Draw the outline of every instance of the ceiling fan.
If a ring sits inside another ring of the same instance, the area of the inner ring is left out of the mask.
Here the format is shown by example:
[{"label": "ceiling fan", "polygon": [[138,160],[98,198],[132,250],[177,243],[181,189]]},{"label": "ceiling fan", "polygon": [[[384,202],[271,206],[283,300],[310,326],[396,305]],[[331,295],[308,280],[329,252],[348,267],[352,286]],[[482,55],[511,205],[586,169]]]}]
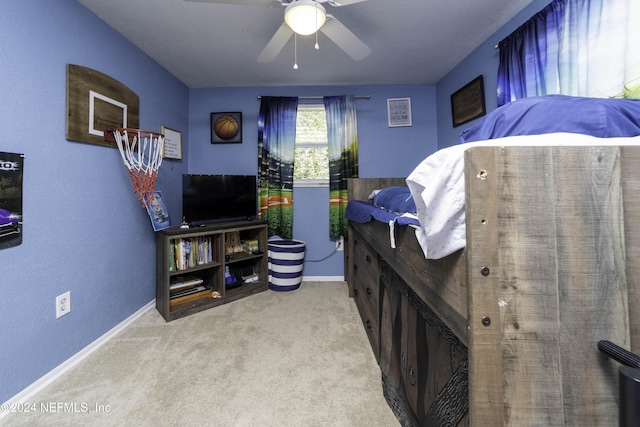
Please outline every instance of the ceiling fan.
[{"label": "ceiling fan", "polygon": [[[365,58],[371,53],[371,49],[331,14],[327,14],[323,2],[334,7],[340,7],[362,2],[367,0],[186,0],[193,2],[231,4],[257,6],[285,6],[285,20],[276,32],[258,57],[258,62],[265,63],[273,61],[295,33],[302,35],[312,34],[321,31],[353,59],[359,61]],[[296,15],[305,15],[310,28],[301,29],[296,26],[297,19]],[[316,50],[318,46],[316,41]]]}]

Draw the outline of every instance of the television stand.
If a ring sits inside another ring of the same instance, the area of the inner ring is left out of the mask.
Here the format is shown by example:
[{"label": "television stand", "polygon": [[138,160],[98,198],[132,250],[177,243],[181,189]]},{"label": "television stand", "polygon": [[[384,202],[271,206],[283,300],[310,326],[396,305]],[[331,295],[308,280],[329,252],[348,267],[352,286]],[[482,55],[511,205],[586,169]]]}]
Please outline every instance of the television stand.
[{"label": "television stand", "polygon": [[250,220],[210,224],[188,228],[172,227],[158,231],[156,235],[156,307],[165,320],[169,321],[239,299],[268,289],[267,238],[267,226],[264,221]]}]

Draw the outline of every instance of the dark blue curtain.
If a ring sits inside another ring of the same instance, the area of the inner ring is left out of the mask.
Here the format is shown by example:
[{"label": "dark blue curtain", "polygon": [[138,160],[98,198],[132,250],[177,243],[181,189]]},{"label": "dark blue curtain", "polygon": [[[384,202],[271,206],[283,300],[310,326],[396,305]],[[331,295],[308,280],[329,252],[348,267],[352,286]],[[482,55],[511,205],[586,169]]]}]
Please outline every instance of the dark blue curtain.
[{"label": "dark blue curtain", "polygon": [[564,11],[563,0],[553,2],[535,15],[527,22],[506,38],[499,43],[500,55],[500,63],[498,73],[498,107],[516,99],[553,93],[558,93],[557,76],[552,71],[557,68],[558,46],[558,32]]},{"label": "dark blue curtain", "polygon": [[636,0],[554,0],[500,43],[500,62],[497,81],[499,106],[520,98],[552,94],[591,97],[613,97],[640,98],[640,50],[637,45],[640,40],[640,2]]}]

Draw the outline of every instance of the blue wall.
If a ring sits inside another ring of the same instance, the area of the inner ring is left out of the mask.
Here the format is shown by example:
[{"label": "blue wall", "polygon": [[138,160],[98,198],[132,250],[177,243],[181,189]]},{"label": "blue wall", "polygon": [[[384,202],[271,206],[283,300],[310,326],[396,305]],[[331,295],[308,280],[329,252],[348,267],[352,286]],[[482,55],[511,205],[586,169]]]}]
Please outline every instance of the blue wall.
[{"label": "blue wall", "polygon": [[[435,87],[430,85],[400,86],[289,87],[277,87],[221,88],[192,90],[190,98],[190,127],[189,172],[201,174],[257,174],[257,121],[259,110],[258,95],[285,96],[348,95],[371,95],[370,99],[360,99],[356,100],[358,125],[360,177],[396,177],[407,176],[420,160],[437,149],[436,132]],[[344,276],[343,253],[336,253],[323,262],[310,262],[328,256],[335,248],[335,242],[329,239],[329,188],[295,188],[294,193],[294,224],[293,237],[307,242],[303,276]],[[243,144],[210,144],[210,112],[239,111],[243,113]],[[388,128],[386,99],[411,97],[413,127]]]},{"label": "blue wall", "polygon": [[[155,298],[155,236],[148,216],[132,192],[132,184],[117,149],[69,141],[65,139],[66,63],[82,65],[109,75],[133,90],[140,98],[140,128],[159,131],[163,125],[184,131],[183,136],[188,139],[188,88],[74,0],[3,1],[0,16],[0,93],[0,152],[24,153],[23,244],[0,251],[2,295],[0,302],[0,402],[5,402]],[[158,183],[159,189],[175,193],[185,162],[163,162]],[[71,313],[55,320],[55,296],[71,291]],[[168,209],[174,211],[179,207],[173,199]]]},{"label": "blue wall", "polygon": [[[175,225],[181,219],[181,173],[225,173],[252,174],[256,172],[258,95],[302,95],[371,94],[371,99],[357,101],[361,177],[383,177],[406,176],[424,157],[436,150],[439,138],[441,146],[457,143],[457,134],[463,127],[452,129],[449,100],[450,94],[479,74],[484,74],[488,109],[495,108],[495,73],[497,69],[497,53],[492,46],[549,2],[537,0],[435,86],[384,86],[227,88],[190,90],[74,0],[25,0],[4,2],[0,19],[0,89],[4,97],[0,107],[0,150],[25,154],[24,191],[24,233],[22,245],[0,251],[2,295],[0,299],[0,403],[10,399],[155,298],[155,236],[147,215],[132,192],[131,181],[116,149],[65,140],[66,63],[74,63],[103,72],[129,87],[140,96],[140,127],[158,131],[163,125],[183,132],[183,160],[163,161],[156,188],[162,191]],[[328,239],[328,190],[321,188],[295,188],[294,237],[307,241],[307,260],[320,259],[331,252],[335,244]],[[209,113],[219,111],[243,111],[243,144],[210,145]],[[387,128],[386,98],[411,97],[414,126],[403,128]],[[305,264],[305,276],[339,276],[343,274],[342,256],[335,255],[323,262]],[[54,297],[71,290],[72,312],[55,320]]]},{"label": "blue wall", "polygon": [[478,119],[453,128],[452,123],[450,95],[478,76],[483,75],[485,99],[487,113],[497,108],[497,76],[499,61],[499,50],[493,47],[499,42],[551,2],[551,0],[534,0],[511,20],[482,44],[436,84],[437,96],[437,110],[438,148],[459,144],[459,133],[472,126]]}]

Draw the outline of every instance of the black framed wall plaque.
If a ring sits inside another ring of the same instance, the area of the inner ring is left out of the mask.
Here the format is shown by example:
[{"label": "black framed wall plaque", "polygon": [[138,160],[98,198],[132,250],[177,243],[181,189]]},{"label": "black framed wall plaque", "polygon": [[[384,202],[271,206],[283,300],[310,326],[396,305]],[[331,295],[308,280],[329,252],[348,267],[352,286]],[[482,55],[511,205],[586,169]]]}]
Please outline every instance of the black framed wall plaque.
[{"label": "black framed wall plaque", "polygon": [[480,75],[457,91],[451,95],[451,103],[453,127],[456,127],[486,114],[484,93],[483,76]]}]

